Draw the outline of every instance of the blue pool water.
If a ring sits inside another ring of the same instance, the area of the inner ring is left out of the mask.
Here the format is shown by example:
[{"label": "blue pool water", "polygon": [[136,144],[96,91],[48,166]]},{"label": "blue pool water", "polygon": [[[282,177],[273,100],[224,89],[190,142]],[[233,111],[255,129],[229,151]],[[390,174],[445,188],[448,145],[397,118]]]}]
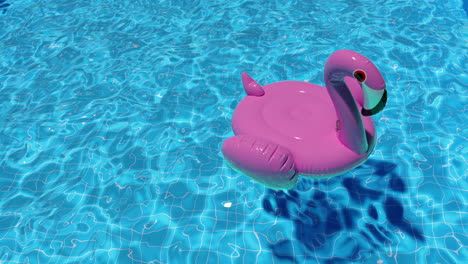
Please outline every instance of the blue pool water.
[{"label": "blue pool water", "polygon": [[[468,215],[467,114],[468,18],[461,0],[398,1],[394,0],[282,1],[268,0],[196,1],[96,1],[0,0],[0,263],[417,263],[463,263],[468,257]],[[323,67],[329,55],[337,49],[352,49],[370,58],[383,73],[390,94],[386,109],[375,117],[379,138],[375,151],[367,162],[347,174],[326,180],[301,179],[292,191],[272,191],[229,168],[220,154],[221,143],[233,134],[229,122],[236,106],[245,95],[241,85],[240,75],[244,70],[263,84],[284,80],[301,80],[323,85]]]}]

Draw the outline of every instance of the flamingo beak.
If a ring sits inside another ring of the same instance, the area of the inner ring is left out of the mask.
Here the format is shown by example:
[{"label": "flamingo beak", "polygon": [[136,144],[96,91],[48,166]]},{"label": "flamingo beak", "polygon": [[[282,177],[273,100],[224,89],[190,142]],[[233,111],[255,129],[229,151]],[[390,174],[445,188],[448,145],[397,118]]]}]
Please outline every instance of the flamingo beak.
[{"label": "flamingo beak", "polygon": [[365,116],[369,116],[374,115],[382,111],[386,105],[387,99],[387,91],[384,87],[383,91],[384,90],[382,95],[380,99],[377,103],[376,105],[369,109],[366,109],[366,107],[363,107],[361,111],[362,115]]}]

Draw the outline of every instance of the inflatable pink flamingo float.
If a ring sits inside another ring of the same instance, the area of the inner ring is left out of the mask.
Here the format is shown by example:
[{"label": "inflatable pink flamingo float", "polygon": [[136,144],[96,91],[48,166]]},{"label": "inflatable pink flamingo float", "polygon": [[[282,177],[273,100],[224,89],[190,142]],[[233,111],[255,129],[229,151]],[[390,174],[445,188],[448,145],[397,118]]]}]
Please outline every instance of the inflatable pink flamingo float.
[{"label": "inflatable pink flamingo float", "polygon": [[354,168],[366,160],[374,148],[376,140],[376,136],[374,124],[370,116],[380,112],[385,106],[387,99],[386,87],[382,75],[373,63],[362,55],[350,50],[338,50],[330,56],[325,66],[324,77],[326,87],[299,81],[284,81],[261,86],[246,73],[242,73],[243,85],[247,95],[240,103],[234,112],[232,125],[235,136],[228,139],[223,143],[222,152],[226,160],[233,168],[272,189],[291,189],[296,185],[299,175],[315,178],[324,178],[342,174]]}]

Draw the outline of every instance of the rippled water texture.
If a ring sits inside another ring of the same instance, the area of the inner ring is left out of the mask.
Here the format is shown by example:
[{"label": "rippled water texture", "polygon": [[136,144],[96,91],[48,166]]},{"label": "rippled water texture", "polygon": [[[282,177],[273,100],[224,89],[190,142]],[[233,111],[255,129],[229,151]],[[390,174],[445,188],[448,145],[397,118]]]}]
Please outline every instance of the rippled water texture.
[{"label": "rippled water texture", "polygon": [[[467,19],[462,0],[425,1],[358,0],[320,1],[85,1],[0,1],[0,263],[137,263],[460,263],[468,258],[467,173]],[[323,85],[323,66],[330,53],[343,48],[358,51],[372,60],[382,71],[389,90],[387,109],[375,117],[379,139],[374,153],[366,163],[345,175],[327,180],[301,179],[294,190],[286,192],[269,190],[230,169],[220,154],[221,143],[232,135],[230,120],[236,106],[245,95],[241,87],[240,72],[246,71],[263,84],[284,80],[303,80]]]}]

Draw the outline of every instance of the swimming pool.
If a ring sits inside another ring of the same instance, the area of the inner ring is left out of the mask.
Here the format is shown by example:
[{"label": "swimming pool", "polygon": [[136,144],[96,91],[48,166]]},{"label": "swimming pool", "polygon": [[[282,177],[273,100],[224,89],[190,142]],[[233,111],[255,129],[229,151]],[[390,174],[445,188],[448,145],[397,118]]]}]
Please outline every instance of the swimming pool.
[{"label": "swimming pool", "polygon": [[[467,258],[467,122],[467,17],[461,0],[427,1],[329,1],[257,1],[7,1],[0,2],[0,263],[439,263],[458,263]],[[325,180],[300,179],[297,188],[286,192],[269,190],[234,171],[223,160],[220,150],[223,141],[232,135],[230,123],[234,108],[244,96],[240,76],[241,72],[252,74],[262,84],[286,80],[303,80],[323,85],[323,66],[329,55],[337,49],[352,49],[370,58],[384,74],[389,93],[387,108],[375,117],[379,138],[375,151],[367,162],[345,175]]]}]

